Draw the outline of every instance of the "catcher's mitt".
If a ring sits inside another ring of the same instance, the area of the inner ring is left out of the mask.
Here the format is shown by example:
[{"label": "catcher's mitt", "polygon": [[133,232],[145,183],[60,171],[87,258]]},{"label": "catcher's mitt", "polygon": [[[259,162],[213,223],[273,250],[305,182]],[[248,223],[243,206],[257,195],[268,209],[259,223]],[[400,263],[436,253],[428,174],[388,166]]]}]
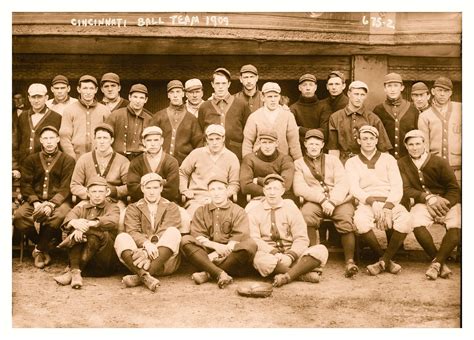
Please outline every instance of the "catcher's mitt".
[{"label": "catcher's mitt", "polygon": [[238,294],[242,296],[249,297],[263,298],[268,297],[272,294],[273,288],[272,284],[263,282],[247,282],[239,285],[237,289]]}]

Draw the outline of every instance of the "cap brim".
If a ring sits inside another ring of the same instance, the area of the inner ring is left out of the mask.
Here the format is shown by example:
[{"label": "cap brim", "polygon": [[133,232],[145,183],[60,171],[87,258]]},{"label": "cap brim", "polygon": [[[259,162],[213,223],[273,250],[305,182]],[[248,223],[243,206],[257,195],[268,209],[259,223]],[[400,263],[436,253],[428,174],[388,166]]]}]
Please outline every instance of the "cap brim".
[{"label": "cap brim", "polygon": [[190,87],[185,89],[187,92],[199,89],[202,89],[202,86],[196,85],[197,86]]}]

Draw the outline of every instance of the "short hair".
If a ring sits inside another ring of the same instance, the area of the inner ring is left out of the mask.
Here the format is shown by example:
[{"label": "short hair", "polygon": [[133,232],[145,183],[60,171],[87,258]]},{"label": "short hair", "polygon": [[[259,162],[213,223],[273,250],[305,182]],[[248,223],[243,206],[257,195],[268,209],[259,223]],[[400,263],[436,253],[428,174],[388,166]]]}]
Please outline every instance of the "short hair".
[{"label": "short hair", "polygon": [[229,83],[230,81],[231,83],[231,79],[228,74],[222,71],[215,71],[212,76],[212,82],[214,82],[215,78],[216,75],[220,75],[225,77]]}]

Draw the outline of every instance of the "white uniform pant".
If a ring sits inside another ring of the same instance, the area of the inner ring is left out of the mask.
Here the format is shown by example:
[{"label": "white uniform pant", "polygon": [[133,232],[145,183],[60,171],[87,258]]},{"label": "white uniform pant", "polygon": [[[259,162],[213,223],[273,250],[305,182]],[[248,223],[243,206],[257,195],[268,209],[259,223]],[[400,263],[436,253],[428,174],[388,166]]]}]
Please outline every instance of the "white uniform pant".
[{"label": "white uniform pant", "polygon": [[[435,222],[427,210],[426,204],[419,203],[412,207],[410,212],[415,226],[416,227],[422,226],[429,227]],[[450,208],[444,219],[444,222],[446,226],[446,229],[457,228],[461,229],[461,205],[459,203]]]},{"label": "white uniform pant", "polygon": [[[356,230],[358,234],[364,234],[368,232],[372,229],[376,228],[374,216],[373,211],[371,206],[366,204],[359,204],[356,209],[354,215],[354,223]],[[413,230],[413,226],[412,219],[410,214],[405,207],[399,204],[395,204],[394,208],[392,210],[392,220],[393,224],[392,228],[397,231],[401,233],[409,233]]]}]

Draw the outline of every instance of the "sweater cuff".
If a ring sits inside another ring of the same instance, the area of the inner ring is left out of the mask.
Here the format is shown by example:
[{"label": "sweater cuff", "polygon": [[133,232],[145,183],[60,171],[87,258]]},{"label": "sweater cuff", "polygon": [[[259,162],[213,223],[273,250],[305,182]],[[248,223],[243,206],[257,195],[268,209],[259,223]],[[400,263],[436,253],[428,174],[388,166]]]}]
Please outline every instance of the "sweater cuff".
[{"label": "sweater cuff", "polygon": [[39,201],[39,197],[36,195],[32,195],[28,197],[28,203],[32,204],[37,201]]},{"label": "sweater cuff", "polygon": [[287,255],[291,258],[293,263],[298,259],[298,257],[297,253],[291,250],[289,250],[286,252],[286,256]]},{"label": "sweater cuff", "polygon": [[366,204],[371,205],[377,200],[372,196],[370,196],[366,198]]},{"label": "sweater cuff", "polygon": [[270,252],[270,254],[274,255],[278,253],[280,251],[276,248],[273,248]]},{"label": "sweater cuff", "polygon": [[393,203],[389,202],[385,202],[384,206],[382,207],[385,209],[390,209],[390,210],[394,208],[395,205]]}]

